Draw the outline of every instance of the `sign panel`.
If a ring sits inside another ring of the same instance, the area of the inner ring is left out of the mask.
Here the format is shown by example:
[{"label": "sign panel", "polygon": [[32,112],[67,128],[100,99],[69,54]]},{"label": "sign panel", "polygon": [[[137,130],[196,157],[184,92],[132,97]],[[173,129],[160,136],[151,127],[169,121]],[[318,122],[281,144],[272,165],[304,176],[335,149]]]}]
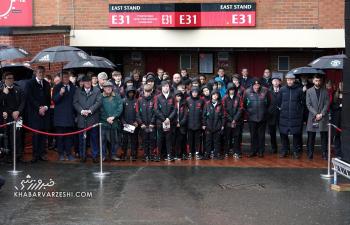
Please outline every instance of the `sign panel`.
[{"label": "sign panel", "polygon": [[109,27],[171,27],[175,28],[190,27],[254,27],[256,18],[256,3],[196,3],[177,3],[173,4],[109,4]]},{"label": "sign panel", "polygon": [[33,17],[32,0],[1,0],[0,7],[0,27],[15,26],[32,26],[33,24]]}]

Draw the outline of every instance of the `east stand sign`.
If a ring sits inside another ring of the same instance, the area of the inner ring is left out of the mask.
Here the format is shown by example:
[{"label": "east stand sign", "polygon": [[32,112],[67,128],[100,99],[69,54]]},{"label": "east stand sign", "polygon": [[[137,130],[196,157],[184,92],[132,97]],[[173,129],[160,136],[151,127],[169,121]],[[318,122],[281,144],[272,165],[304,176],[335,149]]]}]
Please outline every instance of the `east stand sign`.
[{"label": "east stand sign", "polygon": [[194,27],[254,27],[256,23],[256,3],[177,3],[172,4],[109,4],[109,26],[121,28],[124,27],[158,27],[171,28]]}]

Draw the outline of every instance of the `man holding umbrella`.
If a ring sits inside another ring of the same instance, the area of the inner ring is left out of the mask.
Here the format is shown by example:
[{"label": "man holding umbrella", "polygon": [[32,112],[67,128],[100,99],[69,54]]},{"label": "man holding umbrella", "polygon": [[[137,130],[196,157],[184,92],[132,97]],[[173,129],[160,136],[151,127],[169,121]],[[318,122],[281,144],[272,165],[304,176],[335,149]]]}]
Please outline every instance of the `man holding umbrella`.
[{"label": "man holding umbrella", "polygon": [[[44,79],[45,73],[45,68],[39,65],[35,73],[35,77],[28,82],[26,88],[27,92],[27,99],[28,103],[27,105],[28,121],[28,125],[33,128],[41,131],[45,131],[48,129],[50,120],[48,111],[51,101],[51,91],[50,84]],[[32,141],[33,143],[33,158],[31,162],[34,163],[38,161],[38,160],[47,161],[45,154],[45,149],[46,138],[44,135],[33,133]]]}]

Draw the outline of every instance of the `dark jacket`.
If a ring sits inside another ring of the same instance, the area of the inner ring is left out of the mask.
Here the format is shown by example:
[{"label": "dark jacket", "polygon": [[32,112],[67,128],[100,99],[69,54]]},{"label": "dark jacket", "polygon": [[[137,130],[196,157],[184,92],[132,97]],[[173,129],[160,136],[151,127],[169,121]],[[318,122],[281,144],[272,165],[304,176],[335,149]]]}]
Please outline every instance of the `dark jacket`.
[{"label": "dark jacket", "polygon": [[207,131],[215,132],[220,131],[224,125],[225,124],[223,107],[220,101],[219,100],[214,108],[214,104],[213,106],[212,101],[210,101],[204,106],[203,115],[203,126],[205,126]]},{"label": "dark jacket", "polygon": [[243,99],[243,104],[246,111],[248,115],[248,121],[255,122],[267,121],[268,110],[270,105],[270,93],[267,88],[261,86],[257,93],[253,91],[253,87],[249,87],[251,88],[246,89]]},{"label": "dark jacket", "polygon": [[154,106],[156,117],[156,122],[158,127],[162,126],[162,123],[166,120],[164,119],[168,118],[173,125],[176,117],[176,113],[174,100],[173,96],[169,93],[168,98],[164,98],[166,97],[161,93],[155,97]]},{"label": "dark jacket", "polygon": [[243,77],[240,79],[240,85],[245,89],[249,88],[250,87],[252,83],[252,79],[249,77],[248,76],[245,80]]},{"label": "dark jacket", "polygon": [[278,107],[280,108],[279,117],[279,123],[280,133],[285,134],[299,134],[302,132],[303,112],[304,107],[303,103],[304,96],[303,98],[303,93],[302,89],[296,85],[290,86],[292,87],[285,86],[280,89],[278,103]]},{"label": "dark jacket", "polygon": [[[233,120],[237,123],[235,124],[240,124],[243,122],[242,117],[243,108],[242,101],[242,97],[238,94],[238,90],[235,90],[234,94],[232,98],[228,95],[230,94],[225,95],[223,99],[222,98],[222,103],[224,111],[226,126],[231,126]],[[228,89],[227,94],[229,91]]]},{"label": "dark jacket", "polygon": [[[103,127],[110,128],[119,128],[120,121],[120,117],[123,110],[123,102],[121,98],[117,93],[116,95],[113,91],[112,96],[107,96],[103,94],[102,93],[102,98],[101,102],[102,102],[100,113],[100,123],[101,121]],[[111,125],[107,122],[107,118],[109,118],[110,117],[115,117],[112,124]]]},{"label": "dark jacket", "polygon": [[[7,112],[8,116],[6,122],[8,122],[13,121],[12,112],[17,111],[19,111],[19,116],[22,116],[24,111],[25,103],[25,98],[24,93],[20,87],[14,85],[12,89],[8,95],[7,93],[7,95],[3,93],[3,88],[4,87],[0,88],[0,124],[6,123],[3,121],[2,112]],[[12,98],[16,99],[14,100],[16,101],[12,101]],[[11,93],[12,91],[12,97],[10,97]],[[11,101],[13,102],[8,102]]]},{"label": "dark jacket", "polygon": [[53,100],[55,105],[54,112],[54,126],[67,127],[74,127],[75,117],[75,111],[73,105],[73,100],[76,89],[76,88],[73,84],[69,83],[69,92],[67,87],[65,91],[65,92],[61,97],[60,92],[61,88],[65,86],[61,83],[60,83],[53,88],[52,100]]},{"label": "dark jacket", "polygon": [[[328,115],[329,101],[330,103],[329,95],[326,89],[324,88],[320,88],[320,95],[318,99],[315,88],[316,87],[311,87],[313,88],[308,89],[306,93],[306,104],[309,111],[308,119],[307,124],[307,131],[310,132],[315,132],[328,131],[329,116]],[[319,123],[318,127],[314,127],[313,125],[316,114],[322,114],[322,118],[319,122]]]},{"label": "dark jacket", "polygon": [[[84,128],[95,124],[99,122],[100,118],[100,109],[102,102],[100,90],[98,87],[91,87],[91,91],[87,94],[84,88],[78,88],[75,92],[75,94],[73,100],[73,105],[77,113],[77,124],[78,128]],[[80,114],[82,110],[91,110],[92,114],[90,114],[86,117]]]},{"label": "dark jacket", "polygon": [[136,90],[132,87],[133,88],[128,87],[126,90],[126,95],[123,101],[123,111],[121,119],[123,125],[126,124],[133,124],[138,121],[136,121],[136,101],[135,94],[134,95],[131,99],[128,95],[128,94],[130,91],[134,91],[134,93],[136,93]]},{"label": "dark jacket", "polygon": [[261,79],[262,86],[263,86],[269,89],[272,87],[272,78],[271,77],[267,79],[263,77]]},{"label": "dark jacket", "polygon": [[124,86],[122,82],[121,82],[120,86],[119,84],[118,86],[112,78],[110,81],[113,85],[113,89],[114,93],[118,94],[122,99],[124,96]]},{"label": "dark jacket", "polygon": [[189,112],[188,113],[188,126],[187,124],[188,129],[193,130],[197,130],[201,129],[203,116],[203,110],[205,103],[203,99],[202,100],[199,96],[196,98],[194,98],[191,96],[187,98],[187,104]]},{"label": "dark jacket", "polygon": [[271,102],[270,107],[268,113],[268,121],[267,119],[268,125],[275,125],[278,123],[279,119],[279,99],[281,87],[279,87],[279,91],[277,92],[274,91],[273,87],[270,88],[271,98]]},{"label": "dark jacket", "polygon": [[26,91],[27,89],[27,99],[26,110],[28,121],[28,125],[36,129],[48,129],[50,120],[49,111],[46,111],[45,115],[41,116],[39,113],[39,106],[47,106],[49,109],[51,102],[51,89],[50,85],[46,80],[42,80],[43,86],[38,83],[35,77],[27,82]]},{"label": "dark jacket", "polygon": [[176,120],[176,125],[179,124],[180,126],[180,131],[182,134],[186,134],[187,132],[188,113],[188,109],[186,100],[181,100],[179,105],[175,103],[176,117],[175,122]]},{"label": "dark jacket", "polygon": [[154,98],[153,96],[150,96],[146,97],[141,97],[137,100],[136,107],[136,118],[139,125],[141,125],[143,124],[147,126],[152,125],[150,124],[155,125],[156,120],[155,117],[154,102]]}]

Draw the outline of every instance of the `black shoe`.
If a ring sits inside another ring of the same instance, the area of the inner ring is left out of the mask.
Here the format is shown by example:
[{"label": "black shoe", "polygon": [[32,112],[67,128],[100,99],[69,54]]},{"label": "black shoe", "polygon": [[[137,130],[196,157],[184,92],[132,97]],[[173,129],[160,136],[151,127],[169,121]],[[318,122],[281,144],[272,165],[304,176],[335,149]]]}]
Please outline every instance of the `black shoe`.
[{"label": "black shoe", "polygon": [[252,153],[248,155],[248,158],[252,158],[257,156],[257,153]]},{"label": "black shoe", "polygon": [[131,156],[130,159],[132,161],[136,161],[138,159],[134,156]]},{"label": "black shoe", "polygon": [[93,158],[93,163],[98,163],[100,161],[96,158]]},{"label": "black shoe", "polygon": [[311,160],[313,159],[313,154],[311,153],[312,154],[308,154],[308,159]]},{"label": "black shoe", "polygon": [[258,157],[261,158],[263,158],[264,157],[264,153],[258,153]]},{"label": "black shoe", "polygon": [[150,160],[149,157],[150,156],[145,156],[142,161],[147,162]]},{"label": "black shoe", "polygon": [[80,159],[80,162],[85,163],[86,161],[86,157],[84,157]]},{"label": "black shoe", "polygon": [[299,159],[300,157],[300,155],[296,152],[294,152],[293,155],[293,159]]},{"label": "black shoe", "polygon": [[37,163],[39,160],[36,158],[34,158],[29,162],[33,163]]},{"label": "black shoe", "polygon": [[43,161],[48,161],[47,157],[46,156],[42,156],[38,158],[40,159],[38,160]]},{"label": "black shoe", "polygon": [[284,153],[281,153],[279,157],[282,158],[286,158],[288,156],[287,152],[282,152]]},{"label": "black shoe", "polygon": [[225,158],[219,155],[218,156],[214,156],[214,158],[212,159],[217,160],[224,160]]},{"label": "black shoe", "polygon": [[155,156],[154,159],[155,162],[160,162],[161,160],[160,161],[160,156]]}]

